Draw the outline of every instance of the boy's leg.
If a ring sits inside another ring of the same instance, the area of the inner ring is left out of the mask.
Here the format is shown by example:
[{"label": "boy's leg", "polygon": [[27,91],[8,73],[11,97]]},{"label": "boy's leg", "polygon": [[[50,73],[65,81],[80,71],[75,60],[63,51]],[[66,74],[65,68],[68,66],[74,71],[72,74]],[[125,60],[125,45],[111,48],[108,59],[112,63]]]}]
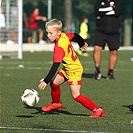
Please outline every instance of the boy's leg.
[{"label": "boy's leg", "polygon": [[52,103],[46,106],[43,106],[42,109],[43,112],[49,112],[53,110],[62,110],[62,105],[60,101],[60,92],[61,94],[60,89],[60,85],[65,81],[64,77],[59,75],[58,73],[54,80],[53,82],[52,80],[50,84],[51,88],[51,93],[52,99]]},{"label": "boy's leg", "polygon": [[52,99],[52,103],[60,103],[60,92],[61,94],[60,90],[60,86],[55,84],[51,81],[50,85],[51,87],[51,93]]},{"label": "boy's leg", "polygon": [[104,115],[104,111],[95,104],[92,100],[85,96],[81,94],[80,93],[80,89],[81,85],[79,85],[73,84],[75,85],[70,85],[71,92],[74,99],[76,101],[80,103],[85,107],[90,110],[94,112],[91,116],[88,117],[92,118],[103,117]]},{"label": "boy's leg", "polygon": [[75,85],[70,85],[71,92],[72,96],[74,99],[76,101],[82,104],[83,106],[92,111],[94,111],[99,108],[94,102],[91,101],[93,100],[91,100],[87,97],[83,95],[80,94],[80,89],[81,85],[79,85],[73,84]]}]

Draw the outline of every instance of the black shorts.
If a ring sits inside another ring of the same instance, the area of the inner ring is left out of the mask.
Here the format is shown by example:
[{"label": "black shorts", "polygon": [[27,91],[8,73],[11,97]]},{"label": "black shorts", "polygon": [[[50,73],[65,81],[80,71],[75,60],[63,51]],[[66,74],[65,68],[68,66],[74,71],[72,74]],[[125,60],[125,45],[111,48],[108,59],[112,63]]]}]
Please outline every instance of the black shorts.
[{"label": "black shorts", "polygon": [[120,43],[120,33],[116,34],[106,34],[102,32],[96,31],[94,43],[94,46],[99,46],[103,48],[103,50],[106,44],[107,44],[109,48],[109,50],[115,50],[119,49]]},{"label": "black shorts", "polygon": [[38,33],[39,28],[33,29],[29,28],[28,31],[28,37],[32,37],[33,32],[37,32]]}]

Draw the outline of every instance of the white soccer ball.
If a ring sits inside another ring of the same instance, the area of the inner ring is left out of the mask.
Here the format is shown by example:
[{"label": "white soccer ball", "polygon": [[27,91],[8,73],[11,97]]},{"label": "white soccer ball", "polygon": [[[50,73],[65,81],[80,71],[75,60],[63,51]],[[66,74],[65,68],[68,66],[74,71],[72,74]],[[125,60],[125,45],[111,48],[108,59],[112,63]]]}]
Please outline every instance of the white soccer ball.
[{"label": "white soccer ball", "polygon": [[34,106],[38,103],[40,99],[39,94],[36,90],[32,89],[26,89],[23,93],[23,95],[21,97],[22,102],[25,106],[29,106],[30,107]]}]

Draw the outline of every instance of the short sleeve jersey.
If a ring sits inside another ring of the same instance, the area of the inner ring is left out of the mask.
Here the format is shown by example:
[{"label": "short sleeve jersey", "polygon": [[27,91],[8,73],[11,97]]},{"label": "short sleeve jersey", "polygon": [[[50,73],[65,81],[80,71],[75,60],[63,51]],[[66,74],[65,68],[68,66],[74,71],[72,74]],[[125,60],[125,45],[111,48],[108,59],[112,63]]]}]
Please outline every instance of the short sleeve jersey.
[{"label": "short sleeve jersey", "polygon": [[79,35],[84,39],[87,39],[88,26],[86,23],[82,22],[80,26],[80,31]]},{"label": "short sleeve jersey", "polygon": [[29,28],[34,29],[38,28],[38,23],[36,19],[36,17],[41,16],[40,14],[36,15],[35,14],[31,14],[29,24]]},{"label": "short sleeve jersey", "polygon": [[72,38],[74,37],[74,33],[62,33],[61,35],[55,43],[54,52],[53,62],[58,62],[62,63],[65,69],[66,70],[71,71],[69,70],[77,69],[75,68],[81,66],[81,64],[77,56],[71,43]]}]

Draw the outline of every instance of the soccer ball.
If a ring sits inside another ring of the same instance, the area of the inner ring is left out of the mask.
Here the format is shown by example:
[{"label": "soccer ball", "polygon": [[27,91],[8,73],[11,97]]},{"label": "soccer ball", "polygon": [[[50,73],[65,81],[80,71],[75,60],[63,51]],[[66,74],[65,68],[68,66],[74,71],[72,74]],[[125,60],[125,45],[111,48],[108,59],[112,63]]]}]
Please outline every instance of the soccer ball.
[{"label": "soccer ball", "polygon": [[23,93],[23,95],[21,97],[22,103],[26,106],[30,107],[34,106],[38,103],[40,99],[39,94],[36,90],[32,89],[26,89]]}]

